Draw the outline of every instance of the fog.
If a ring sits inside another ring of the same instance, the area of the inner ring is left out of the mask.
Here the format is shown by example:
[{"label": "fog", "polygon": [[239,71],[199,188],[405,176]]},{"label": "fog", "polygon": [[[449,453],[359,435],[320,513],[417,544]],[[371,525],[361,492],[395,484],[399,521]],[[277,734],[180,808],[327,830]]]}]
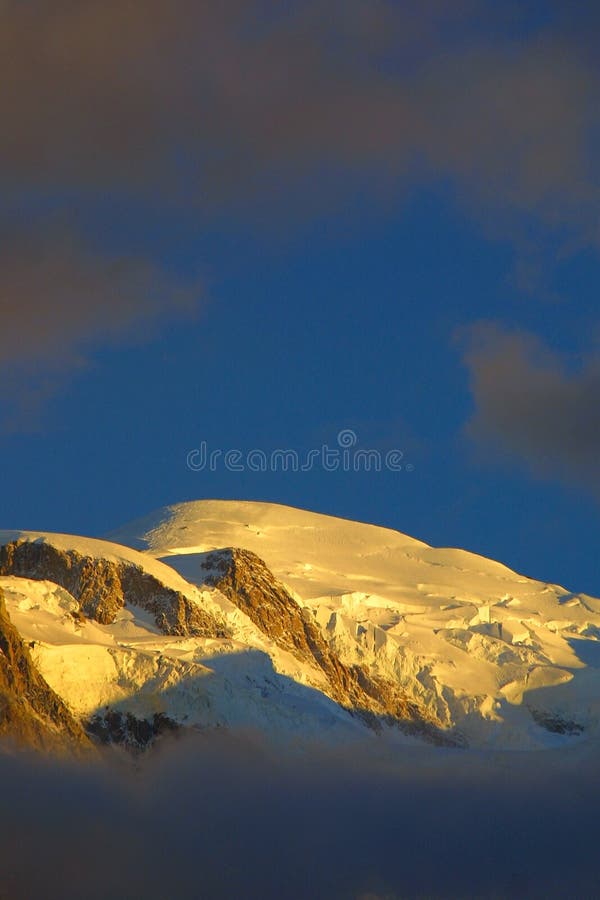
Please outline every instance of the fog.
[{"label": "fog", "polygon": [[600,778],[594,754],[573,750],[488,755],[423,747],[386,749],[379,741],[345,750],[268,748],[253,736],[214,735],[166,741],[137,761],[114,753],[97,763],[59,761],[18,753],[0,756],[0,896],[4,898],[160,898],[185,896],[213,898],[368,898],[539,897],[592,896],[597,885],[596,826]]}]

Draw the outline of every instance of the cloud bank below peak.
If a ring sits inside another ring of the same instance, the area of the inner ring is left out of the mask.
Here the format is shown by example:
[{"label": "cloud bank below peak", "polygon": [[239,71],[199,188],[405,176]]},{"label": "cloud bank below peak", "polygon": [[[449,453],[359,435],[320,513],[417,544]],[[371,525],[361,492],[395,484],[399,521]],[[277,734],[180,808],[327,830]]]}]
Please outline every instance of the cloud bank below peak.
[{"label": "cloud bank below peak", "polygon": [[86,897],[124,896],[154,898],[173,896],[280,898],[328,897],[332,900],[394,900],[401,897],[464,898],[593,896],[597,880],[595,827],[599,778],[596,747],[587,758],[564,749],[536,754],[494,754],[492,758],[460,752],[395,747],[393,754],[367,746],[326,751],[310,745],[291,753],[286,747],[267,748],[254,737],[207,734],[164,745],[130,771],[123,762],[92,767],[19,756],[2,758],[0,824],[6,836],[0,847],[4,888],[9,896],[81,897],[83,884]]}]

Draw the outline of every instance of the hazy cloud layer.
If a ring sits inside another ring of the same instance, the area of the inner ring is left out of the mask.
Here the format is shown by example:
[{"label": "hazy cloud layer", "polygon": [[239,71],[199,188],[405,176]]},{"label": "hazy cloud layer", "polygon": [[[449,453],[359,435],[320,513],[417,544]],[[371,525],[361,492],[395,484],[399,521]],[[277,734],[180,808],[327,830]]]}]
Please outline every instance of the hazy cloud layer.
[{"label": "hazy cloud layer", "polygon": [[20,757],[0,759],[0,857],[3,897],[104,898],[224,897],[348,900],[416,898],[548,898],[593,896],[597,889],[597,805],[600,787],[597,757],[593,751],[586,760],[575,751],[481,755],[421,747],[384,757],[376,745],[333,752],[309,750],[299,757],[282,748],[267,750],[257,742],[213,737],[168,745],[133,772],[127,766],[88,768]]},{"label": "hazy cloud layer", "polygon": [[475,413],[468,426],[469,435],[484,444],[493,454],[506,453],[525,462],[534,474],[557,477],[564,482],[582,484],[600,493],[600,356],[596,355],[575,362],[552,351],[533,335],[516,332],[508,332],[494,326],[483,326],[472,330],[465,356],[470,375],[471,389],[475,405]]}]

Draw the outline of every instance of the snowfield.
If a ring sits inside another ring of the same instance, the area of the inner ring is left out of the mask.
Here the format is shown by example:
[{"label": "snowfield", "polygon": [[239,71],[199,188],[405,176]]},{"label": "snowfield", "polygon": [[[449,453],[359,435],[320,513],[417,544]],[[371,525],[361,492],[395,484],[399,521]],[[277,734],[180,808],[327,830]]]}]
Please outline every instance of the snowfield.
[{"label": "snowfield", "polygon": [[113,625],[103,625],[77,617],[78,604],[65,590],[49,582],[10,576],[0,578],[10,618],[30,646],[34,661],[50,686],[66,701],[75,714],[85,719],[108,708],[131,713],[141,719],[160,712],[187,726],[253,728],[275,736],[295,734],[310,739],[333,732],[335,740],[361,736],[364,730],[355,720],[317,690],[306,686],[313,673],[258,634],[254,644],[247,642],[249,631],[242,629],[245,641],[166,636],[158,631],[146,613],[136,608],[124,608]]}]

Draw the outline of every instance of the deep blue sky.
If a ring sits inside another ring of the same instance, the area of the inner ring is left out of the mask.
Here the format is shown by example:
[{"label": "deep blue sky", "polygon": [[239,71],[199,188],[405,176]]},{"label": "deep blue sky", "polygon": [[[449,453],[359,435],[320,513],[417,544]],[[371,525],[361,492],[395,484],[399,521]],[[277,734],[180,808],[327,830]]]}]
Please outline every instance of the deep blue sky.
[{"label": "deep blue sky", "polygon": [[[200,304],[193,316],[163,314],[151,329],[138,292],[133,317],[106,338],[103,317],[114,321],[123,285],[117,279],[112,297],[111,267],[97,279],[108,299],[75,280],[73,305],[61,306],[65,269],[46,270],[26,288],[35,298],[20,301],[21,277],[2,293],[5,319],[6,426],[1,436],[2,526],[100,535],[163,504],[207,497],[269,500],[390,526],[438,545],[457,545],[500,559],[521,572],[600,595],[598,480],[594,462],[598,255],[589,227],[597,207],[579,201],[584,176],[571,179],[571,153],[578,157],[587,135],[578,133],[557,164],[545,142],[568,127],[585,132],[584,111],[574,122],[554,81],[545,95],[561,114],[541,118],[542,141],[518,143],[529,125],[517,115],[499,159],[485,140],[474,157],[469,139],[456,143],[448,162],[428,145],[429,173],[407,163],[388,178],[387,140],[374,150],[357,139],[358,171],[349,172],[343,146],[336,166],[335,140],[312,119],[304,126],[314,139],[305,154],[287,154],[281,134],[273,162],[264,130],[259,163],[224,168],[232,189],[208,191],[206,204],[126,183],[116,142],[109,169],[66,176],[60,158],[40,160],[41,185],[34,165],[25,173],[13,159],[13,201],[3,231],[35,225],[36,238],[63,229],[76,238],[70,266],[84,244],[103,260],[123,255],[149,260],[164,277],[186,285]],[[402,449],[411,472],[330,473],[318,467],[310,473],[193,472],[186,466],[186,454],[205,440],[210,449],[295,449],[302,453],[325,442],[333,446],[340,428],[354,428],[361,448]],[[525,416],[537,423],[523,445],[519,438],[520,395],[510,380],[520,361],[514,334],[538,343],[547,362],[524,372]],[[485,48],[496,66],[495,51],[547,27],[534,3],[519,28],[492,21]],[[469,356],[475,325],[494,322],[489,364]],[[176,169],[185,195],[194,160],[182,125]],[[71,331],[64,324],[73,310],[85,307],[87,289],[100,312]],[[24,370],[11,350],[21,331],[46,335],[40,347],[26,345]],[[555,42],[581,49],[565,21],[552,32],[552,58],[562,58]],[[492,110],[492,138],[508,128],[500,112],[494,123],[494,77],[483,108]],[[459,27],[460,56],[478,48],[467,19]],[[584,460],[563,433],[577,428],[592,447]],[[515,104],[537,75],[518,67]],[[565,84],[594,83],[595,71],[573,74],[565,63]],[[450,49],[432,40],[427,50],[434,62]],[[162,158],[149,173],[167,178],[169,167]],[[483,442],[474,440],[465,427],[475,417]],[[472,120],[460,90],[456,115]],[[577,418],[561,425],[571,405],[579,403]],[[557,448],[545,463],[537,465],[547,443]],[[368,98],[361,114],[368,119],[378,97]],[[10,326],[15,307],[22,309],[13,333]],[[481,157],[487,160],[483,173],[472,175]],[[50,324],[40,325],[41,312],[50,310]],[[423,113],[440,116],[434,100]],[[296,150],[304,135],[301,127],[293,136]],[[230,146],[220,134],[218,152]],[[37,402],[18,386],[27,383]],[[537,45],[525,58],[536,62]]]}]

